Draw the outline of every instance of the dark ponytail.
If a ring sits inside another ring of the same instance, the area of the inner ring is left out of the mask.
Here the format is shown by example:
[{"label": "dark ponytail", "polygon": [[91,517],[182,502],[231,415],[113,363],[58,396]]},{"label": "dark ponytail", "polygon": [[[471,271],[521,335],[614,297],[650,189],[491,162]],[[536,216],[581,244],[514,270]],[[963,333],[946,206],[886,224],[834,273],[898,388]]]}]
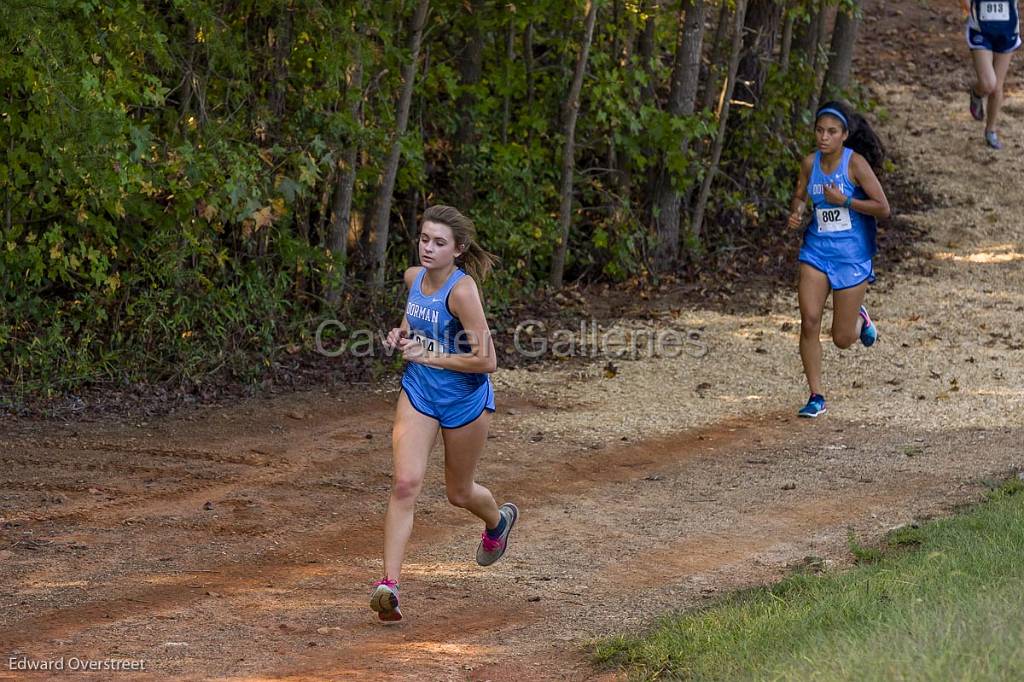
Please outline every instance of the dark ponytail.
[{"label": "dark ponytail", "polygon": [[865,158],[876,173],[880,169],[885,157],[885,150],[883,144],[866,119],[843,102],[837,101],[830,101],[819,107],[815,116],[815,122],[823,115],[834,115],[827,110],[839,111],[846,120],[843,124],[848,133],[844,146],[850,148]]}]

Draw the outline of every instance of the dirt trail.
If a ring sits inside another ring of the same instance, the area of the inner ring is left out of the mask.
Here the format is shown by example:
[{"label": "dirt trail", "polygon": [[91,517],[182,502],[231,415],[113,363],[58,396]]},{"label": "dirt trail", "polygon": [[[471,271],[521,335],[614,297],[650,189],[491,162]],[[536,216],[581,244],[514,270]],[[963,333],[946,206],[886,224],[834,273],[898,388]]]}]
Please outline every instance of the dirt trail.
[{"label": "dirt trail", "polygon": [[[869,536],[896,524],[937,512],[976,493],[975,469],[998,471],[1008,465],[998,454],[956,469],[954,455],[986,438],[993,453],[1009,452],[1021,433],[876,433],[865,425],[835,421],[809,424],[778,414],[734,420],[679,436],[571,450],[564,442],[534,443],[501,421],[491,445],[503,454],[484,466],[483,477],[515,493],[525,515],[512,555],[487,572],[471,564],[478,528],[446,504],[436,468],[422,504],[404,586],[409,620],[399,628],[378,627],[366,609],[366,584],[379,564],[379,520],[387,487],[385,438],[392,406],[378,401],[353,414],[339,414],[336,401],[308,396],[279,405],[218,411],[201,419],[190,437],[172,437],[173,421],[143,427],[146,442],[178,442],[181,462],[171,453],[136,448],[138,427],[105,436],[106,450],[136,464],[131,471],[118,466],[116,481],[69,464],[60,453],[78,451],[92,464],[96,437],[91,426],[57,427],[46,445],[34,445],[32,435],[15,435],[3,444],[32,463],[34,474],[49,463],[45,493],[35,492],[32,478],[8,487],[25,495],[67,495],[64,503],[27,505],[33,512],[5,523],[6,558],[0,643],[5,653],[19,651],[37,661],[60,656],[143,658],[153,672],[171,678],[340,678],[351,676],[493,679],[591,676],[577,645],[582,636],[643,623],[666,608],[694,603],[731,587],[772,579],[805,556],[841,556],[849,526]],[[130,489],[178,467],[214,482],[205,488],[164,475],[153,494],[131,497]],[[92,510],[65,481],[77,476],[120,504],[95,503]],[[523,402],[515,408],[522,419],[546,410]],[[223,439],[224,422],[253,441]],[[194,457],[201,442],[206,457]],[[238,456],[253,458],[240,468]]]},{"label": "dirt trail", "polygon": [[[795,292],[779,292],[768,314],[742,317],[679,309],[654,324],[700,331],[710,350],[705,357],[621,362],[616,377],[605,377],[600,367],[498,373],[501,406],[479,476],[500,498],[513,497],[524,513],[508,557],[484,571],[472,559],[480,528],[466,514],[447,505],[436,460],[422,496],[402,587],[406,623],[381,628],[366,607],[369,584],[380,572],[381,525],[388,487],[393,392],[348,396],[310,393],[129,424],[4,423],[0,442],[0,679],[21,675],[7,669],[8,657],[145,660],[145,679],[590,679],[603,674],[589,666],[583,645],[592,637],[642,626],[668,610],[696,605],[729,589],[772,581],[797,566],[846,563],[849,532],[870,540],[899,524],[943,513],[978,497],[986,482],[1024,466],[1023,274],[1024,230],[1012,210],[1023,192],[1024,97],[1012,82],[1002,137],[1011,144],[1000,157],[984,149],[965,107],[966,61],[955,8],[876,9],[872,4],[865,24],[878,49],[861,49],[860,73],[879,73],[876,95],[888,110],[881,132],[937,199],[926,212],[906,217],[929,230],[921,257],[882,277],[868,297],[883,336],[877,348],[828,353],[830,413],[809,423],[792,417],[803,396],[795,338]],[[902,83],[894,59],[911,75]]]}]

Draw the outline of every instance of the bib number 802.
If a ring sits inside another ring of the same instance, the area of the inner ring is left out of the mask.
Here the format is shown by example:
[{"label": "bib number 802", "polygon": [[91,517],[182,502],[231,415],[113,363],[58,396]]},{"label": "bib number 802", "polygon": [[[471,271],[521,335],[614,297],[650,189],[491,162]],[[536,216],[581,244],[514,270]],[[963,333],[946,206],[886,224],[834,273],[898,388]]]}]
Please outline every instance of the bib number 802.
[{"label": "bib number 802", "polygon": [[852,229],[852,224],[849,210],[844,207],[839,207],[835,208],[822,208],[816,209],[817,214],[818,232],[839,232]]}]

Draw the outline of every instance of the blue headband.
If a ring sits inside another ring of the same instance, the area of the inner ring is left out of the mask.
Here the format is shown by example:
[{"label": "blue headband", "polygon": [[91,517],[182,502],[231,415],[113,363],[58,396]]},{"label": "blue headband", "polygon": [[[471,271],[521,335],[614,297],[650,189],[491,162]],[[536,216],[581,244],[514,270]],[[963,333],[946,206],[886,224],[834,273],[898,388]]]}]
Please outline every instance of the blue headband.
[{"label": "blue headband", "polygon": [[829,114],[834,116],[841,121],[844,127],[848,129],[849,127],[847,118],[839,110],[832,108],[825,108],[820,110],[817,114],[816,120],[825,114]]}]

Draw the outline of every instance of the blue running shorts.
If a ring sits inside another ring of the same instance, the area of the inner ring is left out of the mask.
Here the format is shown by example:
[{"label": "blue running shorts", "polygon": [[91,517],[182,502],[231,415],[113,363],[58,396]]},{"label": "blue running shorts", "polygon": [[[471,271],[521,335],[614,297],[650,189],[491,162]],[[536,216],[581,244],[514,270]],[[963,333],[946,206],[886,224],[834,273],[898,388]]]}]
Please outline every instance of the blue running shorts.
[{"label": "blue running shorts", "polygon": [[412,406],[419,412],[438,421],[443,429],[456,429],[474,422],[485,410],[495,412],[495,398],[492,384],[489,377],[481,385],[470,393],[459,396],[433,396],[419,388],[414,381],[403,379],[402,388],[406,393]]},{"label": "blue running shorts", "polygon": [[967,32],[967,39],[968,45],[971,50],[986,50],[995,53],[1007,53],[1012,52],[1019,48],[1021,44],[1021,39],[1019,33],[1010,34],[996,33],[984,33],[968,27]]},{"label": "blue running shorts", "polygon": [[833,262],[821,257],[812,250],[806,248],[802,248],[799,255],[799,261],[807,264],[820,271],[826,275],[833,290],[841,290],[856,286],[866,281],[870,284],[874,282],[876,278],[874,273],[871,259],[858,263],[841,263]]}]

